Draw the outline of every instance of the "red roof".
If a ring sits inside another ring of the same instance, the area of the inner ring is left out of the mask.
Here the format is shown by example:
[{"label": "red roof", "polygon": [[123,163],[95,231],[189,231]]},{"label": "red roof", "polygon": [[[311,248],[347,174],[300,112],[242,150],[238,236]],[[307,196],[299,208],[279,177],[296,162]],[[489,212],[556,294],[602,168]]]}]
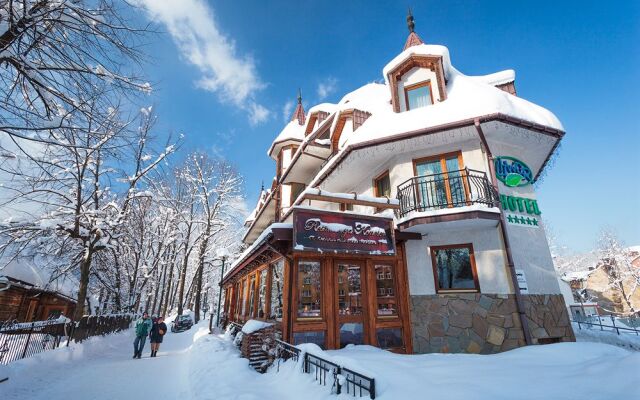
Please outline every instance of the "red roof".
[{"label": "red roof", "polygon": [[411,31],[406,41],[404,46],[403,51],[412,46],[414,46],[419,45],[424,43],[421,39],[415,32]]}]

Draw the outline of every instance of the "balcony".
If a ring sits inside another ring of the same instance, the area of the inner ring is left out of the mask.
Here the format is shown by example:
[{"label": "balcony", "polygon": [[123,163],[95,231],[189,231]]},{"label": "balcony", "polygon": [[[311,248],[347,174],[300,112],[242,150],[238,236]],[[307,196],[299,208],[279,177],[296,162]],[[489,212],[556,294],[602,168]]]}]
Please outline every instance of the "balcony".
[{"label": "balcony", "polygon": [[413,177],[399,185],[397,189],[397,198],[401,205],[397,212],[400,219],[413,212],[426,212],[480,204],[489,207],[497,207],[499,195],[489,181],[485,172],[473,170],[465,168],[465,169],[436,174]]}]

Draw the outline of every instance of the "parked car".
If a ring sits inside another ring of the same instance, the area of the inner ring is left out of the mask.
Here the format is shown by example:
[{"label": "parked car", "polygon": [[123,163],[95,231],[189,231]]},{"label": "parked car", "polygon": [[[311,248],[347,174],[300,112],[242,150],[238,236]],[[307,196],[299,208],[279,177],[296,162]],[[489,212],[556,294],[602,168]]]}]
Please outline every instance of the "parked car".
[{"label": "parked car", "polygon": [[175,317],[177,318],[172,322],[171,326],[171,330],[173,333],[185,331],[190,329],[193,325],[193,321],[190,315],[182,315],[182,316]]}]

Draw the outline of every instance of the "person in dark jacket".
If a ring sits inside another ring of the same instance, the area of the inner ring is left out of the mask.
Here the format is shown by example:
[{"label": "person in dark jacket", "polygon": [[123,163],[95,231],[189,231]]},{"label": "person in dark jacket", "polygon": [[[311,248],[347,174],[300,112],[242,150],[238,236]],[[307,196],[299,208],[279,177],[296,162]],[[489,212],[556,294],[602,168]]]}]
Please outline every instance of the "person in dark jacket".
[{"label": "person in dark jacket", "polygon": [[163,336],[167,333],[167,327],[162,316],[160,316],[153,325],[150,332],[151,352],[151,357],[156,357],[158,351],[161,344],[163,340]]},{"label": "person in dark jacket", "polygon": [[147,336],[152,326],[152,321],[150,317],[149,319],[148,313],[145,312],[141,318],[136,321],[135,328],[135,333],[136,337],[134,341],[134,354],[133,358],[141,358],[142,351],[144,347]]}]

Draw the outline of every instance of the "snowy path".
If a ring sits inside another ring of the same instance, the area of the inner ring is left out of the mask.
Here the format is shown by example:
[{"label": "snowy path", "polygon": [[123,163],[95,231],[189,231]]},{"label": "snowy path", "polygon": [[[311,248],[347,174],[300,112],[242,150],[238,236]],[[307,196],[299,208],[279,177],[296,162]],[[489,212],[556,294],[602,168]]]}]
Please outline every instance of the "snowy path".
[{"label": "snowy path", "polygon": [[168,334],[156,358],[149,358],[150,347],[147,340],[142,360],[132,359],[133,347],[133,331],[106,338],[95,338],[88,341],[82,346],[43,354],[47,362],[39,362],[40,356],[13,364],[11,379],[0,387],[0,391],[2,399],[31,399],[35,400],[76,399],[114,400],[136,398],[170,399],[189,398],[188,367],[188,351],[199,328],[194,326],[190,331],[174,334]]}]

